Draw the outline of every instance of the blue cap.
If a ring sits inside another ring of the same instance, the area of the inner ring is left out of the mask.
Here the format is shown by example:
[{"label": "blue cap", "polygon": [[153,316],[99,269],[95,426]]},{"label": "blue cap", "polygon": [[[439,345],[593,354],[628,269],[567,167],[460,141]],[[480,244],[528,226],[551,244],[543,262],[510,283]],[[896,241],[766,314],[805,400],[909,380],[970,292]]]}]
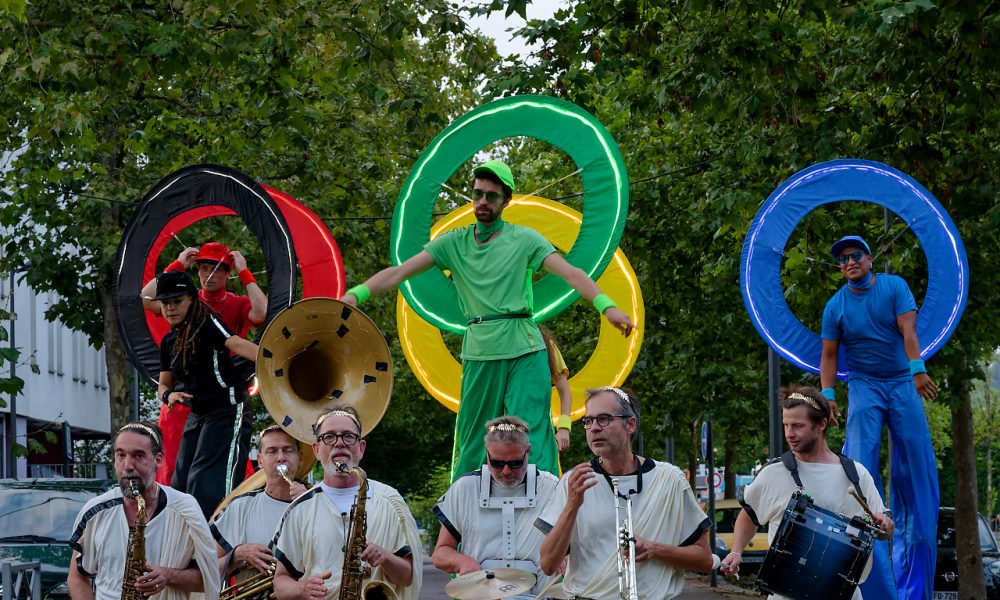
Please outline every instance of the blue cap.
[{"label": "blue cap", "polygon": [[858,236],[845,236],[832,245],[830,251],[833,257],[837,258],[845,248],[854,246],[863,248],[868,254],[871,254],[870,247],[864,239]]}]

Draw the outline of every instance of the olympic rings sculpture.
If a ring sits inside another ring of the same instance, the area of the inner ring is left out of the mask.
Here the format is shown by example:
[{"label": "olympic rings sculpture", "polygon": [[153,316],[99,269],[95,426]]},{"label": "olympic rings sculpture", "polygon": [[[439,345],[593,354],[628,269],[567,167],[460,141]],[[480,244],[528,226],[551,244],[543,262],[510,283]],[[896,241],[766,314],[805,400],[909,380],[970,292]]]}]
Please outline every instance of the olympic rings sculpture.
[{"label": "olympic rings sculpture", "polygon": [[[885,206],[903,219],[919,240],[928,260],[928,285],[917,319],[917,332],[922,345],[921,356],[928,359],[947,342],[962,316],[968,298],[969,268],[965,250],[959,232],[945,210],[929,191],[904,173],[881,163],[856,159],[842,159],[817,164],[794,174],[773,192],[755,216],[744,242],[741,261],[741,291],[746,309],[754,325],[765,342],[787,360],[808,372],[819,373],[821,338],[802,324],[787,306],[782,290],[780,272],[785,245],[798,222],[812,210],[825,204],[843,201],[863,201]],[[838,366],[846,366],[845,348],[841,345]],[[838,369],[837,378],[847,379],[848,371]]]},{"label": "olympic rings sculpture", "polygon": [[[397,265],[420,252],[427,241],[432,221],[432,210],[442,185],[462,164],[485,146],[497,140],[517,136],[528,136],[551,143],[569,155],[581,170],[585,196],[582,226],[566,257],[568,261],[596,279],[609,263],[621,239],[628,207],[628,188],[627,173],[617,144],[600,122],[576,105],[546,96],[523,95],[504,98],[484,105],[464,115],[441,132],[421,155],[410,172],[398,196],[391,228],[390,252],[392,263]],[[463,332],[465,320],[459,307],[454,287],[439,270],[432,269],[401,284],[400,288],[407,301],[425,320],[439,328],[458,333]],[[544,322],[556,316],[579,297],[561,278],[547,275],[533,285],[537,322]]]},{"label": "olympic rings sculpture", "polygon": [[[588,388],[622,384],[634,365],[642,342],[644,319],[644,306],[637,277],[623,252],[618,249],[598,282],[602,290],[618,302],[634,319],[636,330],[626,339],[606,319],[601,319],[600,333],[597,348],[584,366],[569,379],[573,400],[572,419],[578,419],[584,415],[584,391]],[[403,353],[413,372],[424,388],[442,404],[454,412],[458,412],[462,367],[445,345],[440,330],[422,319],[409,304],[404,294],[397,295],[397,326]],[[504,220],[534,228],[561,250],[566,251],[573,243],[580,231],[583,219],[579,212],[559,203],[544,198],[515,196],[504,212]],[[442,218],[431,230],[432,239],[451,229],[473,223],[475,219],[471,205],[465,205]],[[559,415],[559,397],[553,389],[552,402],[554,415]]]}]

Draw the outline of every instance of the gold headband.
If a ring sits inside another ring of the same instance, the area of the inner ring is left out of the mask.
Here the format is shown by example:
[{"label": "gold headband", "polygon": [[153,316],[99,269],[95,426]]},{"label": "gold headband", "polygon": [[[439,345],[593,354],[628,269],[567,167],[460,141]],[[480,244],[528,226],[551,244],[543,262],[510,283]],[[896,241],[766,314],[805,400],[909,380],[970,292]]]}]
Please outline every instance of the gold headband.
[{"label": "gold headband", "polygon": [[148,426],[141,423],[128,423],[121,428],[119,432],[124,431],[128,429],[137,429],[142,431],[146,433],[153,438],[157,445],[161,444],[160,438],[153,429]]},{"label": "gold headband", "polygon": [[356,425],[359,431],[362,429],[359,421],[357,417],[351,413],[343,410],[332,410],[320,416],[317,421],[315,427],[317,433],[322,424],[328,417],[337,416],[344,416],[350,418]]},{"label": "gold headband", "polygon": [[788,396],[789,399],[799,400],[807,404],[821,413],[825,412],[821,408],[816,400],[812,398],[803,395],[799,393],[793,393]]},{"label": "gold headband", "polygon": [[487,427],[488,433],[492,433],[496,431],[516,432],[528,433],[527,427],[512,423],[500,423],[493,425]]}]

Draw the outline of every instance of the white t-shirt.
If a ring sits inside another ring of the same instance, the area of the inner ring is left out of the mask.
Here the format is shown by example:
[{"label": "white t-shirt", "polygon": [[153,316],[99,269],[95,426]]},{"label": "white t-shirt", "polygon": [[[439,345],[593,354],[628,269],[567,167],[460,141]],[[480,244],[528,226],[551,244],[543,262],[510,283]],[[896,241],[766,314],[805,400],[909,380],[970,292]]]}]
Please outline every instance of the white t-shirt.
[{"label": "white t-shirt", "polygon": [[[698,541],[710,526],[710,521],[700,507],[682,471],[673,465],[645,459],[635,475],[618,476],[620,493],[637,490],[632,496],[633,535],[661,543],[677,546],[689,545]],[[569,594],[596,600],[619,600],[617,567],[618,531],[612,487],[596,458],[591,464],[600,481],[586,490],[582,507],[578,512],[570,543],[568,568],[563,587]],[[683,589],[684,571],[657,560],[636,563],[638,596],[644,600],[661,600],[677,596]],[[547,533],[557,522],[568,498],[568,471],[563,476],[553,496],[535,525]]]},{"label": "white t-shirt", "polygon": [[[788,469],[779,461],[766,465],[757,475],[753,482],[744,488],[741,502],[752,510],[759,523],[768,523],[768,543],[773,542],[792,494],[798,489]],[[863,508],[847,490],[850,483],[841,463],[822,463],[806,462],[799,460],[796,465],[804,490],[810,495],[817,506],[848,517],[865,515]],[[873,512],[880,513],[886,510],[881,496],[875,487],[873,479],[864,466],[855,461],[859,477],[859,490],[864,496]],[[865,581],[873,564],[870,557],[860,580]],[[861,600],[862,596],[859,587],[853,596],[853,600]],[[782,598],[773,594],[770,598]]]},{"label": "white t-shirt", "polygon": [[[433,510],[441,523],[461,545],[460,551],[480,562],[504,557],[502,509],[480,507],[480,501],[483,470],[490,477],[488,467],[461,476],[436,503]],[[546,472],[538,472],[535,481],[535,507],[514,508],[514,546],[516,550],[514,559],[531,561],[535,566],[533,573],[537,579],[532,591],[536,593],[547,585],[548,579],[538,566],[540,561],[539,552],[545,535],[533,525],[560,482],[555,476]],[[504,488],[491,481],[490,496],[494,498],[507,498],[526,497],[526,482],[514,488]]]}]

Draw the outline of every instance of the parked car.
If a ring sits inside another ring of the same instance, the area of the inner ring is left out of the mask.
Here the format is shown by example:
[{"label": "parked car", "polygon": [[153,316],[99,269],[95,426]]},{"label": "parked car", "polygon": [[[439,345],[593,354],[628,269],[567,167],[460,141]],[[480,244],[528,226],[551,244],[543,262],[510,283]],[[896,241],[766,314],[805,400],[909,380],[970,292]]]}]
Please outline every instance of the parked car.
[{"label": "parked car", "polygon": [[23,480],[0,479],[0,559],[12,559],[19,562],[41,561],[41,597],[69,597],[66,582],[72,551],[68,546],[76,517],[86,502],[109,489],[116,483],[103,480],[58,478]]},{"label": "parked car", "polygon": [[[957,564],[954,520],[955,508],[943,507],[939,510],[937,537],[937,563],[934,579],[933,600],[958,600],[958,579],[960,575]],[[977,515],[979,544],[981,549],[985,581],[988,600],[1000,600],[1000,549],[982,515]]]},{"label": "parked car", "polygon": [[[715,515],[717,538],[723,540],[727,548],[732,548],[733,540],[733,534],[736,520],[742,508],[737,499],[722,499],[715,502]],[[768,527],[766,523],[759,527],[743,552],[740,569],[743,574],[754,573],[758,571],[763,561],[769,547],[767,536]],[[707,512],[708,508],[707,503],[701,506]]]}]

